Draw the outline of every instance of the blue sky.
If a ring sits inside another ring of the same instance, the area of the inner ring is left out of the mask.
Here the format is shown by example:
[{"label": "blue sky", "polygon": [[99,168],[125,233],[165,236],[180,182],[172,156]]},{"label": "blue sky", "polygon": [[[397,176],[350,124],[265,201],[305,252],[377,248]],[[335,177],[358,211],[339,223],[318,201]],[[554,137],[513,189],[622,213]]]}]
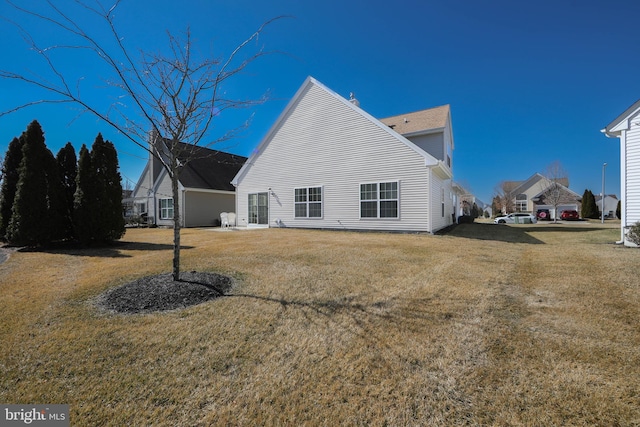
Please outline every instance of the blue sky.
[{"label": "blue sky", "polygon": [[[640,2],[616,0],[601,1],[545,0],[532,1],[500,0],[395,1],[349,0],[335,1],[254,0],[212,1],[124,0],[117,10],[116,22],[130,48],[157,51],[166,46],[166,29],[177,34],[189,26],[199,49],[223,57],[268,19],[281,15],[293,16],[273,23],[259,38],[266,48],[287,53],[267,56],[252,65],[228,90],[257,98],[268,90],[272,100],[254,109],[216,117],[219,132],[253,112],[252,127],[234,142],[218,148],[249,156],[308,74],[346,98],[353,91],[366,112],[381,118],[450,103],[455,144],[454,178],[487,203],[501,180],[523,180],[558,160],[569,174],[570,188],[580,194],[587,188],[598,194],[601,190],[602,164],[606,161],[606,192],[619,195],[620,182],[619,143],[602,135],[599,131],[640,97],[640,55],[638,51],[636,17],[640,15]],[[83,143],[90,145],[99,131],[117,146],[123,178],[136,182],[144,166],[146,153],[91,116],[78,116],[77,108],[61,105],[41,105],[0,118],[0,150],[3,154],[12,138],[20,134],[34,118],[42,124],[48,147],[55,153],[69,140],[78,150]],[[39,70],[42,66],[10,24],[2,21],[3,54],[0,58],[0,69],[16,71]],[[0,80],[0,111],[8,110],[21,102],[40,99],[43,95],[11,81]],[[94,62],[66,63],[77,76],[101,74]],[[57,37],[43,26],[29,27],[35,38],[49,42]],[[16,13],[2,2],[0,15],[13,18]]]}]

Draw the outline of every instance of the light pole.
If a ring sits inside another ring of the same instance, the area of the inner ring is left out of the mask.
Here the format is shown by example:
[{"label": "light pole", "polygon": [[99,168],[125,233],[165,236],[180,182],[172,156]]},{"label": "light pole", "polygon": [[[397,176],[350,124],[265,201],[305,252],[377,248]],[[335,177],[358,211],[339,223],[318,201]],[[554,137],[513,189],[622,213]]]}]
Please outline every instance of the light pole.
[{"label": "light pole", "polygon": [[607,165],[606,161],[603,165],[602,170],[602,188],[601,209],[601,223],[604,224],[604,218],[605,212],[604,214],[605,198],[605,169]]}]

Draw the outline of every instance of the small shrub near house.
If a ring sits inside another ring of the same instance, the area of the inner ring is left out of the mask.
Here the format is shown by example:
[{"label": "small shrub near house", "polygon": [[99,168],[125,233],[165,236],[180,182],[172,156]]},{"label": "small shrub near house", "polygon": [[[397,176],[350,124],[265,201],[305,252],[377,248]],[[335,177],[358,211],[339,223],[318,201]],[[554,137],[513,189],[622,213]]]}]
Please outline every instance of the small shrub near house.
[{"label": "small shrub near house", "polygon": [[640,221],[638,222],[637,222],[629,228],[629,230],[627,234],[627,238],[632,242],[637,245],[640,246]]}]

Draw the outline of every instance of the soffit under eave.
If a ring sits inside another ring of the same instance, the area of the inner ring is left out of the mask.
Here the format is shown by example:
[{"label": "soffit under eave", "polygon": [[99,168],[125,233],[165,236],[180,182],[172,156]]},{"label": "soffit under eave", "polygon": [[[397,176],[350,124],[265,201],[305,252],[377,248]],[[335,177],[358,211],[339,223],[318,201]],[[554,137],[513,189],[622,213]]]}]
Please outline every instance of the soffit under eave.
[{"label": "soffit under eave", "polygon": [[606,127],[603,132],[609,136],[619,136],[618,132],[630,129],[631,120],[637,118],[640,114],[640,100],[638,100],[615,119],[610,123]]},{"label": "soffit under eave", "polygon": [[236,194],[235,190],[225,190],[209,189],[193,187],[183,187],[183,191],[186,192],[195,192],[211,194],[215,194],[234,195]]},{"label": "soffit under eave", "polygon": [[439,178],[444,179],[453,179],[453,174],[451,170],[441,161],[437,161],[437,164],[433,165],[427,165]]}]

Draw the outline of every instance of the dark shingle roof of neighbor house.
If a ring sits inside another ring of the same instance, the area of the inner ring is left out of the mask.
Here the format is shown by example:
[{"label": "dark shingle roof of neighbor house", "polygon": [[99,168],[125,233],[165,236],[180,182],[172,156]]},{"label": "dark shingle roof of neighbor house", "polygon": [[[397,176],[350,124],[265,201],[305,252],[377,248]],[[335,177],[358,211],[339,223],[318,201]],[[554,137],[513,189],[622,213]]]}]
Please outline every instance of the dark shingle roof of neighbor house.
[{"label": "dark shingle roof of neighbor house", "polygon": [[186,164],[183,168],[180,174],[179,180],[184,187],[228,191],[234,191],[235,187],[230,183],[246,161],[246,157],[240,156],[225,152],[188,144],[180,143],[181,152],[178,156],[181,163]]}]

